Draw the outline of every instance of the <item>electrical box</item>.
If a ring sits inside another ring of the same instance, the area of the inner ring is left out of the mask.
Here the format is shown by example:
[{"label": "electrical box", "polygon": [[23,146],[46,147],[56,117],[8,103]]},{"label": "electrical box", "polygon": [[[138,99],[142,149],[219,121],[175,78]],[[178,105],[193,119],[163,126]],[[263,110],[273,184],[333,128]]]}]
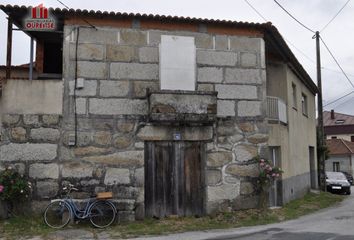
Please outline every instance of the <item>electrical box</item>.
[{"label": "electrical box", "polygon": [[174,133],[173,135],[173,139],[177,141],[180,141],[182,138],[180,133]]},{"label": "electrical box", "polygon": [[84,78],[78,78],[77,81],[76,85],[76,89],[80,89],[84,88]]},{"label": "electrical box", "polygon": [[68,146],[75,146],[75,134],[69,134],[68,141]]}]

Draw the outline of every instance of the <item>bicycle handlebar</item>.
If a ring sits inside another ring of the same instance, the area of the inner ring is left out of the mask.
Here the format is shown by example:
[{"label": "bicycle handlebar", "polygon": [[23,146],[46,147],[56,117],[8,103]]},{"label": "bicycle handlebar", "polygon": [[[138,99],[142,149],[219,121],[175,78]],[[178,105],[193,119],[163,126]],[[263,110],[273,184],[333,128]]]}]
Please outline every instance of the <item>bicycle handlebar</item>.
[{"label": "bicycle handlebar", "polygon": [[61,189],[63,189],[63,191],[67,191],[67,193],[70,193],[72,191],[79,191],[79,189],[75,188],[73,184],[69,184]]}]

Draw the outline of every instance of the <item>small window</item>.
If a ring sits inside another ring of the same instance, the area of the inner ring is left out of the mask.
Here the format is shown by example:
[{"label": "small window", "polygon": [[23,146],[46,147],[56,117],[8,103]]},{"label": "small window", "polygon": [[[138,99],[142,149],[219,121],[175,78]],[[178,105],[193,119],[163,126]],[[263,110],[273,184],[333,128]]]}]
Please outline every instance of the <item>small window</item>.
[{"label": "small window", "polygon": [[308,115],[307,96],[304,94],[302,94],[302,100],[301,98],[302,106],[302,113],[307,116]]},{"label": "small window", "polygon": [[346,121],[342,120],[337,120],[336,119],[335,124],[342,124]]},{"label": "small window", "polygon": [[340,170],[340,163],[338,162],[333,162],[333,171],[335,172],[339,172]]},{"label": "small window", "polygon": [[297,108],[297,93],[296,86],[293,82],[292,84],[292,94],[293,106],[296,110]]},{"label": "small window", "polygon": [[337,136],[332,136],[331,139],[337,139]]},{"label": "small window", "polygon": [[196,69],[196,52],[195,41],[194,37],[171,36],[163,35],[161,36],[160,53],[160,85],[161,89],[170,90],[190,90],[194,91],[196,87]]},{"label": "small window", "polygon": [[351,142],[354,142],[354,136],[351,136]]}]

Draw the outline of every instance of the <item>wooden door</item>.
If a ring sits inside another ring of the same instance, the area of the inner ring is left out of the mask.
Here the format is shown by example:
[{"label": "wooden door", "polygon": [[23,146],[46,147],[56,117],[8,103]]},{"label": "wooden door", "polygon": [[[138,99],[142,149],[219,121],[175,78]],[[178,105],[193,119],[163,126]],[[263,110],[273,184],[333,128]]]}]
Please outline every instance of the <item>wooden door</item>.
[{"label": "wooden door", "polygon": [[145,149],[145,215],[148,217],[155,217],[160,218],[172,215],[185,216],[200,216],[204,214],[204,201],[205,197],[204,178],[204,158],[205,147],[203,143],[197,142],[146,142]]}]

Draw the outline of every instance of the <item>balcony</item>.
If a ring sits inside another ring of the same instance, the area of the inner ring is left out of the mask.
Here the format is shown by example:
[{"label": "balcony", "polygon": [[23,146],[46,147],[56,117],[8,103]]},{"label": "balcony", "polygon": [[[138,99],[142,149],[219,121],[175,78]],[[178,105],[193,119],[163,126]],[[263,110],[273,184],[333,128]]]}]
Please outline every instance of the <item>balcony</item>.
[{"label": "balcony", "polygon": [[281,99],[277,97],[267,96],[267,117],[270,123],[271,122],[275,122],[280,123],[287,124],[287,108],[285,102]]},{"label": "balcony", "polygon": [[207,123],[211,123],[216,120],[217,108],[217,92],[193,91],[175,91],[166,90],[162,91],[148,92],[149,108],[149,120],[152,122],[174,122]]}]

